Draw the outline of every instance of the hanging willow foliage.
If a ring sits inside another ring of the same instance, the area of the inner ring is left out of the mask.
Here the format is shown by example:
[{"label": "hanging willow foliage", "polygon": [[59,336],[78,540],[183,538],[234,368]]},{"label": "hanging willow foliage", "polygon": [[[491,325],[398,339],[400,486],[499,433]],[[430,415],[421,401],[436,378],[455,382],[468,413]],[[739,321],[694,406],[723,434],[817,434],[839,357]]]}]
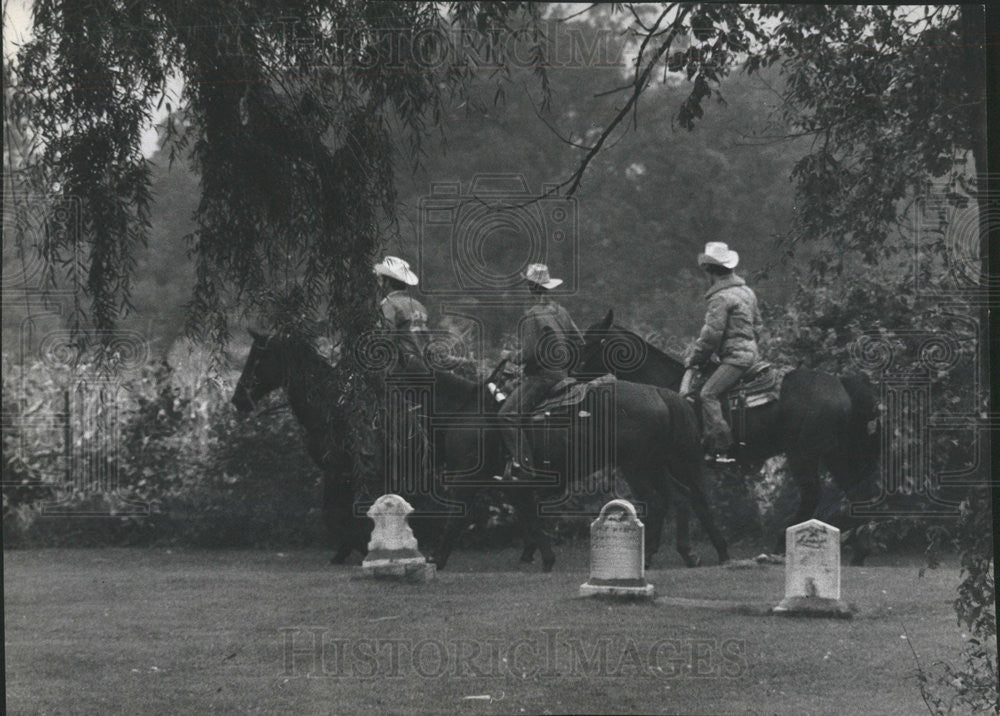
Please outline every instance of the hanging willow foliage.
[{"label": "hanging willow foliage", "polygon": [[[374,379],[353,367],[351,346],[376,324],[375,283],[371,267],[394,220],[394,163],[400,156],[417,162],[424,133],[435,126],[444,99],[464,95],[468,79],[486,64],[502,82],[510,36],[540,44],[537,9],[527,3],[462,3],[449,8],[431,2],[330,2],[326,0],[98,0],[94,2],[39,0],[33,4],[33,36],[12,62],[9,109],[37,145],[12,178],[19,190],[45,197],[51,208],[71,203],[73,212],[49,212],[40,247],[48,286],[70,286],[74,296],[72,326],[107,334],[128,308],[136,251],[148,240],[151,172],[141,150],[142,133],[164,102],[171,113],[163,137],[172,157],[192,162],[200,174],[201,194],[195,216],[197,229],[187,239],[196,267],[196,284],[189,308],[189,333],[220,346],[226,343],[234,315],[289,333],[310,333],[320,315],[342,343],[342,391],[363,419],[348,421],[356,428],[370,423]],[[540,72],[545,58],[536,52]]]}]

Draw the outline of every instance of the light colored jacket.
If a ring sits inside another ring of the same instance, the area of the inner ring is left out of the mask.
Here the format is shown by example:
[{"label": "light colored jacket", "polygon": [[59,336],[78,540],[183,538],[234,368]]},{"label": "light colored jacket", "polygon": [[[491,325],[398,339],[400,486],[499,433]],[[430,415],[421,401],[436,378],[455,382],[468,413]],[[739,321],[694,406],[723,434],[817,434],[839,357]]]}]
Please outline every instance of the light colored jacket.
[{"label": "light colored jacket", "polygon": [[763,325],[755,293],[748,287],[743,279],[734,274],[721,279],[705,294],[708,304],[705,322],[687,364],[688,367],[702,365],[708,362],[714,353],[722,363],[745,368],[749,367],[760,359],[760,342]]}]

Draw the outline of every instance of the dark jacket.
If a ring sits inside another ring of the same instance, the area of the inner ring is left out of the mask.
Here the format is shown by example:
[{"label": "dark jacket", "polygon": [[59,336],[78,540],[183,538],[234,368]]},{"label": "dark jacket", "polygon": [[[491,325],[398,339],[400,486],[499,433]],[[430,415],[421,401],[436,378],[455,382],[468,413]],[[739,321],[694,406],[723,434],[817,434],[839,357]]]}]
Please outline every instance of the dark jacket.
[{"label": "dark jacket", "polygon": [[762,322],[756,296],[743,279],[735,275],[730,275],[717,283],[705,294],[708,301],[705,323],[697,340],[692,354],[687,363],[688,367],[706,364],[714,353],[721,362],[740,367],[749,367],[760,359],[759,343],[762,329]]},{"label": "dark jacket", "polygon": [[578,328],[566,310],[552,300],[546,300],[528,308],[519,326],[519,334],[521,338],[521,348],[510,357],[512,362],[523,364],[525,375],[537,375],[543,373],[565,376],[583,345],[583,338]]}]

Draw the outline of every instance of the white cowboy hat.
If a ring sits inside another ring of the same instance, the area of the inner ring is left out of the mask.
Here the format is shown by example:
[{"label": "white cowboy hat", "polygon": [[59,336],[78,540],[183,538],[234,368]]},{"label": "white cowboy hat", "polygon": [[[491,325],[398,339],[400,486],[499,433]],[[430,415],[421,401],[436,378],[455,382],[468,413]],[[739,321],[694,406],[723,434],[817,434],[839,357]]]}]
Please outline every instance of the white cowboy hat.
[{"label": "white cowboy hat", "polygon": [[739,256],[737,252],[729,249],[728,244],[721,242],[706,242],[704,253],[699,254],[698,259],[698,265],[701,266],[708,264],[718,265],[728,269],[733,269],[739,264]]},{"label": "white cowboy hat", "polygon": [[410,266],[407,261],[394,256],[386,256],[382,261],[374,266],[374,274],[391,277],[411,286],[417,285],[419,281],[418,277],[411,271]]},{"label": "white cowboy hat", "polygon": [[526,280],[539,285],[547,289],[552,289],[563,283],[563,279],[551,278],[548,267],[544,264],[537,263],[535,264],[530,264],[522,275]]}]

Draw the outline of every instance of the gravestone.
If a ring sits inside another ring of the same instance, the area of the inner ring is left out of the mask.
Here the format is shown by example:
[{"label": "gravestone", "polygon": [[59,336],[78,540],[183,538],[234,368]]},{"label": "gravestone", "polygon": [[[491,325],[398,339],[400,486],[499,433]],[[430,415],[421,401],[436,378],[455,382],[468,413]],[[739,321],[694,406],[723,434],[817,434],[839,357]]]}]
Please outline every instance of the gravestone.
[{"label": "gravestone", "polygon": [[841,600],[840,581],[840,530],[814,518],[806,522],[789,527],[786,533],[785,597],[771,612],[777,615],[800,616],[825,616],[847,618],[851,617],[851,609]]},{"label": "gravestone", "polygon": [[396,494],[387,494],[379,498],[368,510],[367,516],[373,520],[374,526],[368,546],[368,552],[361,565],[365,573],[376,578],[391,578],[422,582],[433,578],[435,569],[418,550],[418,544],[407,521],[408,516],[414,510],[405,499]]},{"label": "gravestone", "polygon": [[646,581],[644,561],[644,524],[638,519],[634,506],[626,500],[617,499],[609,502],[603,507],[599,516],[591,525],[591,555],[590,578],[579,588],[580,596],[610,595],[626,597],[653,598],[654,587]]}]

